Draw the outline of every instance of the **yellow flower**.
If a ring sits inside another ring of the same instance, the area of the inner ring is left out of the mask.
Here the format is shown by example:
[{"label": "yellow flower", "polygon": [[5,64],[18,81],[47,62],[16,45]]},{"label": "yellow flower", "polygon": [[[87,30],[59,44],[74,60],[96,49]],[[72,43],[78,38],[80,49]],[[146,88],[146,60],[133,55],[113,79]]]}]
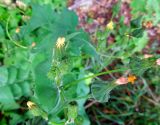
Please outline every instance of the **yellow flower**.
[{"label": "yellow flower", "polygon": [[137,79],[136,76],[133,75],[129,75],[128,80],[129,83],[130,81],[133,85],[136,79]]},{"label": "yellow flower", "polygon": [[57,40],[56,45],[57,49],[58,47],[59,49],[65,45],[65,38],[64,37],[59,37]]},{"label": "yellow flower", "polygon": [[110,30],[113,30],[114,26],[113,28],[113,22],[111,21],[107,24],[107,28]]},{"label": "yellow flower", "polygon": [[36,45],[36,43],[34,42],[32,42],[31,47],[35,47]]},{"label": "yellow flower", "polygon": [[36,104],[30,101],[28,101],[27,104],[28,108],[31,109],[35,107],[36,105]]}]

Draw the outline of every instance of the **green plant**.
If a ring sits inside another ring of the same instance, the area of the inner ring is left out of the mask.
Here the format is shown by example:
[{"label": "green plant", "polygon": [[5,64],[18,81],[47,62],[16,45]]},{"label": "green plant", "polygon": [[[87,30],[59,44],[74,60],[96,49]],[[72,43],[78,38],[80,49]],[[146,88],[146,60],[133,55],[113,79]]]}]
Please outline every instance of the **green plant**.
[{"label": "green plant", "polygon": [[[113,109],[119,109],[116,103],[122,100],[123,107],[119,112],[126,116],[134,115],[134,101],[137,105],[141,96],[148,92],[146,90],[148,84],[142,76],[149,75],[147,71],[151,71],[159,68],[156,64],[157,55],[150,58],[144,59],[140,53],[147,43],[148,39],[147,33],[141,26],[142,19],[138,17],[132,21],[132,25],[130,29],[123,25],[123,21],[120,21],[121,28],[114,32],[113,33],[117,34],[116,38],[116,42],[106,47],[106,43],[105,36],[111,33],[115,26],[112,26],[111,30],[106,29],[103,32],[99,31],[96,32],[96,36],[98,40],[97,46],[93,45],[88,34],[78,27],[78,16],[72,11],[56,7],[56,11],[54,4],[50,1],[44,1],[51,4],[47,5],[42,5],[43,1],[36,1],[41,3],[41,4],[34,3],[26,5],[26,9],[8,7],[4,5],[0,8],[1,15],[0,16],[0,47],[0,60],[1,64],[0,71],[0,106],[2,118],[0,122],[2,124],[16,124],[20,123],[33,124],[43,124],[60,125],[66,125],[70,124],[81,125],[87,125],[91,124],[86,113],[85,106],[84,106],[87,100],[93,100],[96,102],[108,102],[110,96],[110,92],[121,91],[125,97],[122,87],[116,87],[121,84],[125,84],[129,82],[133,83],[140,77],[145,86],[138,86],[138,92],[135,97],[126,97],[126,99],[117,96],[111,96],[111,99],[118,101],[116,102],[107,104]],[[96,117],[96,121],[99,125],[98,117],[104,117],[112,121],[117,121],[118,124],[125,124],[122,120],[115,116],[106,115],[95,108],[93,113],[97,112],[101,115]],[[115,61],[120,61],[120,62],[113,65],[113,69],[108,70],[107,67]],[[127,108],[127,114],[121,111],[126,106]],[[100,76],[109,76],[109,79],[105,80]],[[34,117],[32,120],[25,122],[25,121]],[[42,117],[44,120],[37,118],[35,117]],[[118,78],[114,75],[118,73]],[[119,77],[122,75],[123,81]],[[137,124],[142,123],[139,120]],[[159,106],[155,107],[159,110]],[[158,9],[156,9],[157,13],[158,15]],[[131,113],[129,109],[133,111]]]}]

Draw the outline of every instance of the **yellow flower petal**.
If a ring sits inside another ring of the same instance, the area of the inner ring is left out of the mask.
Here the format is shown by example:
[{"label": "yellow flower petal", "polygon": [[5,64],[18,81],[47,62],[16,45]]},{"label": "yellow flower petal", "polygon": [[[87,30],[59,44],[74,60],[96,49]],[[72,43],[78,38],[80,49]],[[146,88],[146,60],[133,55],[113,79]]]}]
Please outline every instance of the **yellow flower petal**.
[{"label": "yellow flower petal", "polygon": [[35,107],[36,105],[36,104],[30,101],[28,101],[27,104],[28,108],[31,109]]},{"label": "yellow flower petal", "polygon": [[56,46],[56,47],[60,49],[61,48],[65,45],[65,38],[64,37],[60,37],[57,39]]},{"label": "yellow flower petal", "polygon": [[110,30],[113,30],[114,26],[113,28],[113,22],[111,21],[107,24],[107,28]]}]

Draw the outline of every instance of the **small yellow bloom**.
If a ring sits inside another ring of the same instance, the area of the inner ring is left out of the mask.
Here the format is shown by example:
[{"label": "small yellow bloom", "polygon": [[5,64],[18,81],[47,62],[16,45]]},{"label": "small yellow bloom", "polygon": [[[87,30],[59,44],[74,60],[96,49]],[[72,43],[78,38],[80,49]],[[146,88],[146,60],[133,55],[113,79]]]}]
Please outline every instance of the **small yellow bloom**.
[{"label": "small yellow bloom", "polygon": [[59,49],[65,45],[65,38],[64,37],[59,37],[57,40],[56,45],[57,49],[58,47]]},{"label": "small yellow bloom", "polygon": [[35,107],[36,105],[36,104],[30,101],[28,101],[27,104],[28,108],[31,109]]},{"label": "small yellow bloom", "polygon": [[18,28],[20,27],[16,28],[15,32],[18,33],[20,32],[20,28]]},{"label": "small yellow bloom", "polygon": [[35,47],[36,45],[36,43],[34,42],[32,42],[31,47]]},{"label": "small yellow bloom", "polygon": [[137,79],[136,76],[133,75],[129,75],[128,80],[129,83],[130,81],[133,85],[136,79]]},{"label": "small yellow bloom", "polygon": [[107,24],[107,28],[110,30],[113,30],[114,26],[113,28],[113,22],[111,21]]}]

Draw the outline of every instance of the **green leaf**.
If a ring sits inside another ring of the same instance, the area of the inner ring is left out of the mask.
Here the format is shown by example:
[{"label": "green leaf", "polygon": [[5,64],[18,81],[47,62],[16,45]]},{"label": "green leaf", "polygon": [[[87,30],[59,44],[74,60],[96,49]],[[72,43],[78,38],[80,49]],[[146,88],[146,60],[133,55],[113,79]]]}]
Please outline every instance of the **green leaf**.
[{"label": "green leaf", "polygon": [[0,38],[4,37],[4,31],[1,25],[0,26]]},{"label": "green leaf", "polygon": [[92,84],[91,89],[91,91],[94,99],[98,101],[99,102],[108,102],[108,101],[110,97],[110,93],[117,85],[114,83],[108,83],[101,81],[96,81]]},{"label": "green leaf", "polygon": [[47,24],[51,24],[49,23],[54,22],[55,16],[56,16],[54,12],[51,7],[52,6],[46,5],[42,5],[44,6],[36,4],[32,4],[32,17],[28,25],[29,25],[31,31],[32,31],[37,28],[43,26]]},{"label": "green leaf", "polygon": [[142,0],[138,1],[137,0],[133,0],[131,3],[132,11],[133,14],[141,12],[145,12],[146,8],[145,10],[146,4],[147,1],[146,0]]},{"label": "green leaf", "polygon": [[20,86],[17,84],[12,84],[10,87],[12,92],[15,99],[19,99],[22,95],[22,91]]},{"label": "green leaf", "polygon": [[6,85],[7,84],[8,76],[8,71],[6,67],[2,66],[1,68],[0,66],[0,87]]},{"label": "green leaf", "polygon": [[135,39],[135,46],[136,46],[134,50],[134,52],[139,52],[145,47],[148,42],[147,32],[144,32],[143,35],[143,37],[138,39]]},{"label": "green leaf", "polygon": [[27,69],[23,70],[25,69],[20,69],[18,70],[17,79],[20,80],[24,80],[28,79],[29,74],[30,70],[28,67]]},{"label": "green leaf", "polygon": [[45,61],[41,63],[36,67],[35,74],[35,93],[39,103],[40,103],[40,105],[43,109],[45,111],[49,113],[52,109],[54,109],[59,101],[59,94],[58,90],[55,85],[54,82],[48,79],[47,74],[49,72],[51,64],[47,59],[46,61]]},{"label": "green leaf", "polygon": [[68,28],[66,29],[70,31],[74,29],[75,29],[78,24],[78,18],[75,13],[76,12],[71,11],[67,9],[64,9],[60,15],[60,16],[57,17],[56,22],[57,24],[63,26],[64,28]]},{"label": "green leaf", "polygon": [[143,37],[143,29],[141,28],[139,29],[137,29],[133,31],[131,35],[134,37],[142,39],[140,38]]},{"label": "green leaf", "polygon": [[[90,122],[84,107],[84,105],[87,99],[87,95],[88,95],[90,91],[89,84],[91,83],[91,79],[88,79],[84,80],[78,83],[77,90],[76,89],[77,95],[81,97],[82,96],[86,96],[86,98],[84,98],[77,100],[78,105],[79,109],[78,111],[79,111],[78,113],[80,116],[79,115],[77,119],[76,117],[76,124],[85,125],[90,125]],[[78,75],[79,79],[84,78],[90,75],[90,73],[86,73],[85,70],[81,70],[79,76]]]},{"label": "green leaf", "polygon": [[28,97],[31,96],[32,92],[31,93],[31,88],[30,83],[26,81],[27,82],[20,83],[20,85],[23,95],[24,96]]},{"label": "green leaf", "polygon": [[[153,12],[154,13],[156,14],[156,18],[154,20],[155,23],[158,23],[160,21],[159,17],[160,19],[160,1],[158,0],[147,0],[147,10],[148,8],[149,12]],[[151,14],[150,16],[153,18],[154,18],[152,15],[152,13]]]},{"label": "green leaf", "polygon": [[72,33],[66,36],[66,40],[69,40],[73,38],[79,34],[83,32],[75,32],[73,33]]},{"label": "green leaf", "polygon": [[154,65],[155,65],[156,59],[153,58],[143,59],[136,57],[132,57],[131,59],[130,57],[130,62],[128,66],[129,66],[133,74],[138,75],[136,76],[141,76],[143,73]]},{"label": "green leaf", "polygon": [[14,99],[13,95],[9,87],[7,86],[2,86],[4,87],[0,87],[0,108],[4,110],[18,109],[17,108],[19,107],[14,100]]},{"label": "green leaf", "polygon": [[91,43],[90,42],[83,39],[82,40],[82,41],[84,44],[82,48],[82,51],[87,54],[92,56],[98,58],[98,55],[95,49]]},{"label": "green leaf", "polygon": [[10,123],[11,125],[15,125],[23,121],[23,115],[18,115],[20,114],[10,112],[9,116],[11,117]]},{"label": "green leaf", "polygon": [[8,84],[13,84],[15,82],[17,75],[17,69],[14,67],[12,66],[8,68],[8,73],[9,71],[8,78]]},{"label": "green leaf", "polygon": [[131,21],[131,27],[135,28],[138,29],[136,28],[141,28],[142,22],[142,16],[140,16],[136,18]]}]

